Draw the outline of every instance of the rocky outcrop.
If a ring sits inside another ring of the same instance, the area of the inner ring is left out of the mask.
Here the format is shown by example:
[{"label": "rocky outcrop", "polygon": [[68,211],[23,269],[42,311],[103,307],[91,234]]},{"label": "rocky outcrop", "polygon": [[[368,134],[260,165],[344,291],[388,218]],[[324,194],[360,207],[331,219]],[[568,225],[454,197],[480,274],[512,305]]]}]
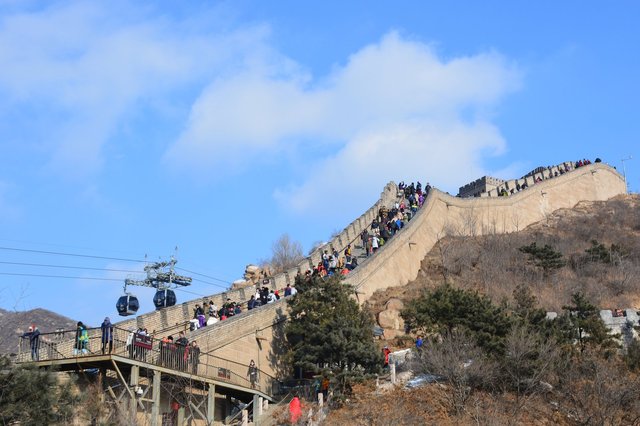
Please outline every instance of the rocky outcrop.
[{"label": "rocky outcrop", "polygon": [[385,304],[385,309],[378,314],[378,323],[384,330],[384,335],[387,339],[395,337],[404,333],[405,326],[403,318],[401,316],[401,311],[404,307],[404,303],[400,299],[392,298]]}]

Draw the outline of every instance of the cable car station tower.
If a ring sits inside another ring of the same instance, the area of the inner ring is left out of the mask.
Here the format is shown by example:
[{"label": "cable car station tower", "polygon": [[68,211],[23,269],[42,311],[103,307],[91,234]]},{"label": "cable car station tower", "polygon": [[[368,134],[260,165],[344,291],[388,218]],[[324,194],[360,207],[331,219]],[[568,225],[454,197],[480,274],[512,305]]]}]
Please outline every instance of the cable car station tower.
[{"label": "cable car station tower", "polygon": [[125,279],[125,283],[124,287],[125,295],[119,298],[116,307],[121,316],[135,315],[139,307],[139,302],[135,296],[127,292],[127,286],[140,286],[156,288],[157,290],[153,300],[155,306],[157,310],[175,305],[177,301],[173,288],[188,286],[192,283],[192,278],[176,274],[175,269],[176,259],[172,256],[170,262],[155,262],[144,267],[147,276],[144,280]]}]

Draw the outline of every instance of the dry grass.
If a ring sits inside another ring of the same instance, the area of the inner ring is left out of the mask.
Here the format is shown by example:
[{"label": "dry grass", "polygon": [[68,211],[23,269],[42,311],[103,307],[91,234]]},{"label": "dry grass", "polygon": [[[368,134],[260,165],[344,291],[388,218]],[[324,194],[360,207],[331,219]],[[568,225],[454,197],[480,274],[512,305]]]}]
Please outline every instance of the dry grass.
[{"label": "dry grass", "polygon": [[[467,289],[475,289],[487,295],[496,303],[512,300],[513,291],[518,284],[526,284],[537,298],[540,306],[549,311],[561,311],[563,306],[570,302],[571,295],[577,291],[583,291],[593,303],[604,308],[640,308],[640,197],[636,196],[620,196],[606,202],[585,202],[572,209],[561,210],[553,214],[544,222],[537,223],[518,233],[472,237],[448,237],[440,241],[423,261],[417,279],[403,287],[393,288],[378,292],[367,303],[374,314],[384,309],[384,305],[392,296],[407,301],[419,295],[426,289],[433,289],[446,279],[452,285]],[[562,252],[567,262],[566,266],[546,276],[542,271],[527,262],[528,256],[517,249],[534,241],[540,246],[547,244]],[[615,243],[623,248],[624,255],[620,262],[608,264],[597,262],[580,262],[594,239],[608,247]]]}]

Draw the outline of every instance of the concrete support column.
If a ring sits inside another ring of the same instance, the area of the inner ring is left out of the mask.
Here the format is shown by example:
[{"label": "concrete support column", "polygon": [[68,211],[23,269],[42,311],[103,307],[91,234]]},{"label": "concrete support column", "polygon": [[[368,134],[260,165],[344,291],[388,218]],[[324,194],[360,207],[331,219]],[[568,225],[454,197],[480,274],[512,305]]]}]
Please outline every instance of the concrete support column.
[{"label": "concrete support column", "polygon": [[390,363],[390,371],[391,383],[394,384],[396,383],[396,368],[395,363]]},{"label": "concrete support column", "polygon": [[242,421],[241,425],[244,426],[248,426],[248,410],[244,409],[243,411],[242,409]]},{"label": "concrete support column", "polygon": [[161,373],[158,371],[154,371],[152,386],[152,399],[151,422],[151,426],[159,426],[161,423],[159,418],[160,416],[160,400],[161,378]]},{"label": "concrete support column", "polygon": [[318,408],[322,408],[323,407],[324,399],[324,395],[322,393],[318,393],[317,396],[318,404]]},{"label": "concrete support column", "polygon": [[137,365],[133,365],[131,369],[130,378],[130,386],[134,387],[139,385],[139,366]]},{"label": "concrete support column", "polygon": [[207,425],[213,425],[215,416],[215,384],[209,384],[208,392],[207,397]]},{"label": "concrete support column", "polygon": [[253,399],[253,421],[254,425],[259,426],[260,421],[260,417],[262,414],[262,397],[260,397],[256,394],[254,394]]},{"label": "concrete support column", "polygon": [[263,413],[267,411],[268,411],[269,403],[270,402],[266,399],[264,399],[263,402]]},{"label": "concrete support column", "polygon": [[177,425],[179,426],[183,426],[185,423],[185,419],[184,421],[185,415],[185,407],[181,406],[180,406],[178,410],[177,417]]},{"label": "concrete support column", "polygon": [[136,394],[136,390],[139,383],[139,366],[133,364],[131,371],[129,379],[129,383],[134,395],[134,399],[131,400],[129,406],[130,415],[134,418],[136,417],[137,409],[137,401],[135,398]]}]

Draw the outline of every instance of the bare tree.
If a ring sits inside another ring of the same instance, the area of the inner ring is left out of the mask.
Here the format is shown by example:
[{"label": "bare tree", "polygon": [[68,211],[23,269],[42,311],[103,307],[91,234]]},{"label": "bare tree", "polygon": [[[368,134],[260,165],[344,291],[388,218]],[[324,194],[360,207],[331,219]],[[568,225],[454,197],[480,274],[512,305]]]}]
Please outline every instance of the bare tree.
[{"label": "bare tree", "polygon": [[444,391],[449,404],[451,412],[456,415],[460,415],[465,411],[467,402],[475,390],[481,387],[489,387],[495,380],[495,371],[494,364],[488,361],[484,353],[474,342],[472,338],[459,331],[444,334],[441,341],[433,341],[426,345],[420,352],[416,369],[420,371],[440,378],[448,384]]},{"label": "bare tree", "polygon": [[300,243],[291,239],[288,234],[285,233],[278,238],[272,245],[272,254],[271,258],[268,262],[271,266],[274,273],[280,273],[294,267],[303,259],[304,259],[302,247]]},{"label": "bare tree", "polygon": [[506,337],[505,350],[505,358],[501,368],[505,375],[510,389],[515,392],[516,399],[514,409],[514,415],[517,415],[530,399],[545,388],[542,382],[552,374],[560,359],[560,355],[557,343],[551,339],[546,339],[524,326],[514,326]]},{"label": "bare tree", "polygon": [[637,375],[630,374],[618,359],[603,359],[595,353],[589,353],[571,363],[566,373],[564,394],[571,416],[580,424],[615,425],[622,424],[640,424],[640,383]]}]

